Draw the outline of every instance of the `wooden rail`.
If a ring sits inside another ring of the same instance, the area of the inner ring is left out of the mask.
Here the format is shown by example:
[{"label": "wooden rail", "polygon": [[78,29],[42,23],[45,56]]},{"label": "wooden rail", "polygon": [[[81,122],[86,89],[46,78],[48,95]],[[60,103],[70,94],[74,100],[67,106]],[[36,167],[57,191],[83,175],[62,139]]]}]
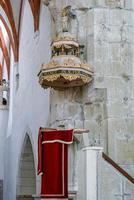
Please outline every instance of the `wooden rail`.
[{"label": "wooden rail", "polygon": [[118,172],[119,170],[119,174],[120,173],[125,177],[132,183],[134,184],[134,178],[129,174],[122,168],[116,163],[108,156],[104,153],[102,153],[102,155],[103,159],[113,166]]}]

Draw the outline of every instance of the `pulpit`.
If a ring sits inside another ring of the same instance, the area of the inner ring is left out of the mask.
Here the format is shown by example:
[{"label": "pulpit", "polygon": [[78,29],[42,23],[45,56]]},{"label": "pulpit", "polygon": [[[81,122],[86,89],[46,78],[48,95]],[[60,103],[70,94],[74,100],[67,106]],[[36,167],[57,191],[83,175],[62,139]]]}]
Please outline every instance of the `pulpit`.
[{"label": "pulpit", "polygon": [[[39,132],[38,143],[38,174],[41,175],[41,198],[44,199],[54,199],[54,200],[58,199],[71,200],[71,199],[75,200],[76,195],[78,190],[77,181],[77,161],[76,163],[77,157],[76,159],[77,151],[77,144],[74,144],[73,140],[74,138],[74,134],[80,134],[80,133],[88,131],[89,130],[72,130],[74,129],[68,130],[46,129],[40,128]],[[68,149],[68,145],[69,147],[69,152]]]},{"label": "pulpit", "polygon": [[89,65],[86,61],[81,58],[81,49],[79,43],[76,39],[68,30],[68,17],[66,14],[65,9],[63,9],[62,14],[62,32],[58,34],[58,35],[53,41],[51,46],[52,52],[52,57],[49,63],[45,64],[43,64],[40,71],[38,75],[39,77],[39,82],[42,87],[46,89],[47,87],[53,88],[57,90],[62,90],[67,88],[78,87],[82,86],[92,81],[93,73],[90,66]]}]

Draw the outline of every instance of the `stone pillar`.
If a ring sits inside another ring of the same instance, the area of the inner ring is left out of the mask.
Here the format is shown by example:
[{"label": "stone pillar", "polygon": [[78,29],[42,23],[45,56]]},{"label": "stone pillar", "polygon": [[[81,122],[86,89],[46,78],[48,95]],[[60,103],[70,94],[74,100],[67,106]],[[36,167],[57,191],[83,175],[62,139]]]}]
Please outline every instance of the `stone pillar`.
[{"label": "stone pillar", "polygon": [[85,200],[97,200],[98,194],[97,196],[98,192],[98,186],[97,188],[98,183],[97,179],[98,175],[98,159],[99,155],[102,151],[103,148],[99,147],[87,147],[83,148],[84,153],[85,165],[85,172],[84,174],[85,178],[84,176],[85,184]]}]

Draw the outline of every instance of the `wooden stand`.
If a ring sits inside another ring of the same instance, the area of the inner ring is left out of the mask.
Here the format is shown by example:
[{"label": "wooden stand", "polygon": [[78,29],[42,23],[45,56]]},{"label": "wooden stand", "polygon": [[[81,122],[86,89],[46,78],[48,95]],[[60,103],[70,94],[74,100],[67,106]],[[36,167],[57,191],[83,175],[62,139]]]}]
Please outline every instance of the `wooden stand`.
[{"label": "wooden stand", "polygon": [[[87,129],[73,129],[73,133],[76,134],[78,134],[89,133],[89,130]],[[56,131],[60,130],[64,130],[66,129],[61,129],[47,128],[41,128],[42,133],[43,132]]]}]

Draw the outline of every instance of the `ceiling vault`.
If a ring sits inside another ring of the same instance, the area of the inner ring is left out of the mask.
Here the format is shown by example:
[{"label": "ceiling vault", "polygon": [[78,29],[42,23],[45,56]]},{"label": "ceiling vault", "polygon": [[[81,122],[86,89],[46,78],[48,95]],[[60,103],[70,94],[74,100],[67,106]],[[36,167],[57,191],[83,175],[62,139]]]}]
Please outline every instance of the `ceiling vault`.
[{"label": "ceiling vault", "polygon": [[8,79],[10,78],[10,59],[8,51],[4,38],[1,27],[0,29],[0,47],[2,50],[5,62],[7,67]]},{"label": "ceiling vault", "polygon": [[[18,0],[17,2],[19,6],[19,10],[17,10],[18,14],[18,27],[16,27],[16,22],[14,16],[15,16],[14,14],[15,10],[11,0],[0,0],[0,6],[3,10],[5,14],[4,17],[1,12],[0,17],[0,19],[6,31],[13,51],[14,59],[15,62],[18,62],[19,56],[19,39],[21,22],[22,14],[22,10],[23,4],[25,0]],[[41,0],[28,0],[31,10],[33,18],[34,30],[34,31],[38,31],[39,29],[40,16],[40,12]],[[0,28],[0,47],[3,53],[3,55],[5,62],[7,66],[8,72],[8,77],[10,73],[10,59],[9,55],[8,50],[9,47],[5,46],[7,45],[5,41],[2,28]],[[0,66],[0,74],[2,73],[1,70],[2,69]],[[6,16],[7,20],[5,18]]]},{"label": "ceiling vault", "polygon": [[39,27],[40,15],[40,10],[41,0],[36,1],[38,0],[29,0],[29,2],[33,16],[34,22],[34,30],[37,31],[38,31]]}]

